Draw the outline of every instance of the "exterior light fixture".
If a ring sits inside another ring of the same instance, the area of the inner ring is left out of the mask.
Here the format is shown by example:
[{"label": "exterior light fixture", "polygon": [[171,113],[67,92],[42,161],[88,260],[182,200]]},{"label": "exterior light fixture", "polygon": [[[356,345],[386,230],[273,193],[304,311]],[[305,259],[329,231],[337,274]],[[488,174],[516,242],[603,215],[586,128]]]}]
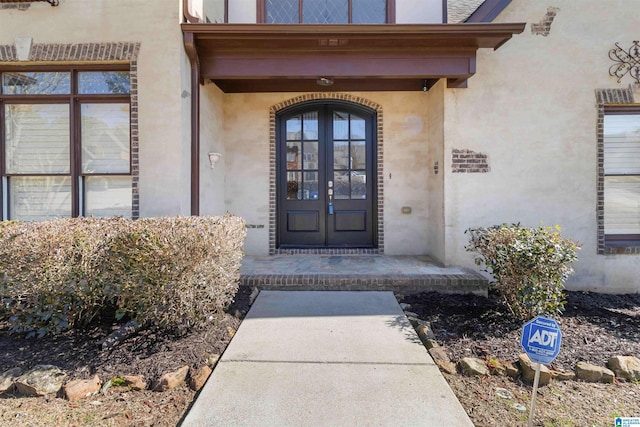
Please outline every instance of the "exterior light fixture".
[{"label": "exterior light fixture", "polygon": [[316,79],[316,83],[320,86],[323,86],[328,87],[326,86],[331,86],[334,84],[334,80],[331,78],[323,77]]},{"label": "exterior light fixture", "polygon": [[213,169],[214,168],[216,163],[219,161],[222,156],[222,154],[221,153],[213,152],[208,154],[211,169]]}]

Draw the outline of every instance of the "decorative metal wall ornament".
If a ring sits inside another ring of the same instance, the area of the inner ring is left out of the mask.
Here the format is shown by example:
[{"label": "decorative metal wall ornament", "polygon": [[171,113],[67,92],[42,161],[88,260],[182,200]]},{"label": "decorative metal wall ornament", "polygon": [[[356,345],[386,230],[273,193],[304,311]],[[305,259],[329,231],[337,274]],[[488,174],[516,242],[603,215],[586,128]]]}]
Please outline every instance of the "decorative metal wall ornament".
[{"label": "decorative metal wall ornament", "polygon": [[25,3],[44,2],[48,3],[52,6],[58,6],[59,4],[59,0],[0,0],[0,3]]},{"label": "decorative metal wall ornament", "polygon": [[610,67],[609,72],[611,76],[617,77],[618,84],[627,73],[640,84],[640,41],[633,41],[632,45],[629,49],[625,50],[617,43],[615,43],[616,48],[609,50],[609,58],[616,63]]}]

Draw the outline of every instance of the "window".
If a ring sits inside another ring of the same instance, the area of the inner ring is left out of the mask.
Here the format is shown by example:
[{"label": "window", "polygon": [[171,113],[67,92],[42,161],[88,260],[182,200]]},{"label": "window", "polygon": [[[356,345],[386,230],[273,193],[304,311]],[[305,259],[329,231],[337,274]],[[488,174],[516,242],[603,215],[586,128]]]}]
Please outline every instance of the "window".
[{"label": "window", "polygon": [[295,24],[303,23],[308,24],[381,24],[394,22],[395,0],[261,0],[259,21],[264,23]]},{"label": "window", "polygon": [[603,159],[604,181],[604,231],[607,244],[613,244],[628,241],[640,241],[640,108],[626,107],[605,107],[605,113],[603,123],[603,132],[604,152]]},{"label": "window", "polygon": [[131,140],[130,135],[130,76],[127,70],[60,69],[36,71],[0,71],[0,168],[2,179],[2,219],[41,220],[58,217],[85,216],[132,216]]}]

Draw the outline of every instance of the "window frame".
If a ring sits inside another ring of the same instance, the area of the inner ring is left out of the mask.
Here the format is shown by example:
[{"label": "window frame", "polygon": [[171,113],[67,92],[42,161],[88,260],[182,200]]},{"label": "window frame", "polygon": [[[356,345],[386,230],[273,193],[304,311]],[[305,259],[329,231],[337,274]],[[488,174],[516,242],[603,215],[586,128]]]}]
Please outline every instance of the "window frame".
[{"label": "window frame", "polygon": [[[12,176],[24,177],[41,176],[50,176],[69,177],[71,181],[71,217],[77,217],[83,215],[86,211],[86,186],[83,179],[88,176],[131,176],[133,189],[134,172],[132,126],[132,94],[134,90],[131,79],[132,71],[129,63],[117,64],[57,65],[33,65],[28,67],[4,66],[0,67],[0,198],[1,207],[0,212],[0,220],[7,220],[11,218],[10,205],[10,186],[9,181]],[[6,159],[5,105],[13,104],[50,104],[67,105],[69,109],[69,144],[70,168],[69,173],[7,173],[6,166]],[[83,173],[82,166],[81,108],[83,104],[127,104],[129,108],[129,173]],[[4,94],[1,74],[11,72],[70,72],[70,89],[68,94]],[[88,71],[103,72],[127,71],[130,76],[130,89],[128,94],[81,94],[79,88],[79,73]],[[132,190],[132,200],[131,219],[135,216]]]},{"label": "window frame", "polygon": [[[386,0],[386,20],[384,24],[395,24],[396,18],[395,14],[396,8],[396,0]],[[257,0],[257,23],[262,24],[266,24],[266,0]],[[303,22],[303,12],[302,14],[304,0],[298,0],[299,4],[299,20],[298,25],[333,25],[331,24],[312,24]],[[348,24],[341,24],[344,25],[367,25],[365,24],[353,24],[352,13],[352,0],[348,0],[348,12],[349,20]],[[289,24],[293,26],[297,24]]]},{"label": "window frame", "polygon": [[604,185],[607,176],[629,176],[640,177],[640,173],[634,174],[606,174],[604,167],[604,162],[605,158],[604,151],[606,144],[604,139],[605,129],[604,120],[606,116],[621,115],[637,115],[640,121],[640,104],[608,105],[604,104],[602,114],[602,123],[599,132],[602,139],[602,146],[599,150],[599,168],[601,172],[599,174],[599,186],[601,189],[601,194],[599,194],[603,208],[602,217],[605,246],[612,247],[636,247],[640,246],[640,233],[634,234],[606,234],[604,231],[604,221],[607,213],[604,207],[604,200],[606,196]]}]

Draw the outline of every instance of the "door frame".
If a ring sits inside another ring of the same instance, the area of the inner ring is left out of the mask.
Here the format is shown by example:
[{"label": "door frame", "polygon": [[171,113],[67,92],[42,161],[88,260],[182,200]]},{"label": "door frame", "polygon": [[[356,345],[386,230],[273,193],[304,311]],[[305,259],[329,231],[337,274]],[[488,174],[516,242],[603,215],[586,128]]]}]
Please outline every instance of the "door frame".
[{"label": "door frame", "polygon": [[[342,93],[315,93],[302,95],[271,106],[270,110],[269,145],[270,180],[269,185],[269,254],[312,253],[341,254],[384,254],[384,231],[383,220],[384,216],[383,163],[383,111],[380,105],[367,99]],[[372,139],[374,156],[375,154],[373,177],[374,181],[373,202],[373,234],[374,248],[320,248],[280,249],[277,234],[278,213],[277,208],[277,124],[281,115],[295,109],[313,105],[328,104],[358,109],[373,115],[374,122],[373,127],[374,134]]]}]

